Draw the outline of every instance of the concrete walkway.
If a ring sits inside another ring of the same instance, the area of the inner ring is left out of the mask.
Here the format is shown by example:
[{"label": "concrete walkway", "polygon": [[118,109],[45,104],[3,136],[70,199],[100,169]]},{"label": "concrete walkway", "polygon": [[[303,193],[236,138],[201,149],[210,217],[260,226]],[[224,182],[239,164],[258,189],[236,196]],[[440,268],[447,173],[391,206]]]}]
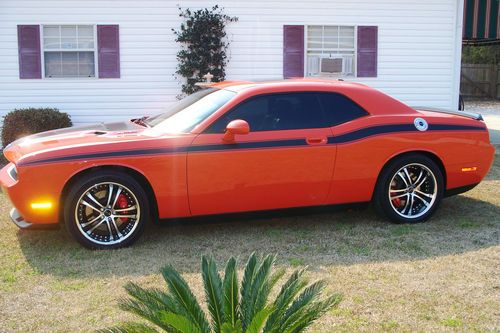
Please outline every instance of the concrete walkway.
[{"label": "concrete walkway", "polygon": [[474,112],[482,114],[490,133],[490,139],[491,143],[496,144],[500,144],[500,101],[465,101],[465,111]]}]

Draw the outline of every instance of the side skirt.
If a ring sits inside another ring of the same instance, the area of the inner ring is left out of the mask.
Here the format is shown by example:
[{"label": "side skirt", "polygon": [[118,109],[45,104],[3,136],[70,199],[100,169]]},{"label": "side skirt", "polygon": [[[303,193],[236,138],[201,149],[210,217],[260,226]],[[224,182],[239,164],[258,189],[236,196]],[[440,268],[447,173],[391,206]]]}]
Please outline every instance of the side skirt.
[{"label": "side skirt", "polygon": [[199,224],[209,223],[219,223],[232,222],[237,220],[242,221],[269,218],[289,217],[309,215],[329,213],[343,211],[351,209],[357,210],[361,210],[369,206],[370,202],[358,202],[356,203],[329,205],[302,207],[276,209],[271,210],[244,212],[217,214],[187,217],[163,219],[159,219],[157,225]]},{"label": "side skirt", "polygon": [[477,184],[468,185],[456,188],[446,190],[444,194],[444,197],[448,197],[466,192],[472,189],[478,185],[480,183],[475,183]]}]

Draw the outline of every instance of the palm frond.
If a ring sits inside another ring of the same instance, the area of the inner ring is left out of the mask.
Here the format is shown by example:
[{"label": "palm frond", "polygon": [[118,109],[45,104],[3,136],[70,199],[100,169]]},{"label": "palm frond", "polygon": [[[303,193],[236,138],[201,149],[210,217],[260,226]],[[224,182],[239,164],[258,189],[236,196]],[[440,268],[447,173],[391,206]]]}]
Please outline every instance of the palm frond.
[{"label": "palm frond", "polygon": [[224,315],[227,322],[231,323],[232,327],[235,326],[238,319],[239,303],[238,276],[237,278],[236,259],[234,258],[230,258],[226,266],[224,277],[223,286],[223,301]]},{"label": "palm frond", "polygon": [[269,298],[269,294],[276,284],[283,276],[285,273],[285,269],[280,269],[270,275],[270,277],[265,280],[257,294],[254,306],[256,309],[260,309],[264,308]]},{"label": "palm frond", "polygon": [[257,312],[250,323],[248,327],[245,331],[245,333],[260,333],[262,329],[270,314],[271,314],[273,310],[272,306],[268,306]]},{"label": "palm frond", "polygon": [[313,283],[304,289],[304,291],[298,296],[287,310],[284,316],[287,318],[292,315],[298,310],[302,308],[313,300],[320,295],[325,286],[325,282],[322,280]]},{"label": "palm frond", "polygon": [[300,294],[292,303],[286,311],[282,318],[280,322],[279,332],[289,332],[290,327],[294,327],[292,325],[308,311],[308,306],[316,299],[320,296],[323,289],[324,289],[325,283],[324,281],[317,281],[309,286],[303,290]]},{"label": "palm frond", "polygon": [[184,333],[201,333],[200,328],[194,323],[185,317],[181,315],[176,314],[169,312],[164,311],[160,313],[160,314],[163,321],[167,323],[177,331],[175,332]]},{"label": "palm frond", "polygon": [[161,290],[155,288],[151,288],[145,289],[134,283],[130,282],[124,286],[124,288],[130,296],[142,303],[147,304],[151,308],[160,311],[168,311],[176,313],[182,310],[173,298],[168,294]]},{"label": "palm frond", "polygon": [[227,262],[223,280],[218,272],[215,259],[203,256],[201,264],[207,307],[210,314],[210,323],[193,293],[184,279],[172,266],[165,266],[161,271],[168,288],[167,292],[153,288],[143,288],[133,283],[129,283],[124,286],[130,298],[121,300],[119,304],[121,309],[128,311],[148,321],[147,324],[129,322],[99,331],[114,333],[158,333],[160,329],[165,332],[174,333],[255,333],[299,333],[305,331],[317,319],[340,302],[341,296],[336,294],[319,301],[325,286],[325,281],[318,281],[309,285],[302,269],[293,272],[281,288],[273,302],[269,303],[269,297],[273,289],[284,274],[284,268],[273,272],[276,257],[270,254],[262,258],[253,253],[248,259],[240,286],[238,280],[236,259],[232,258]]},{"label": "palm frond", "polygon": [[243,331],[247,328],[254,316],[258,310],[255,305],[260,293],[265,287],[268,281],[272,267],[275,261],[275,256],[271,255],[267,255],[261,262],[258,267],[254,274],[254,277],[250,285],[251,289],[247,299],[241,299],[245,302],[242,306],[242,317]]},{"label": "palm frond", "polygon": [[304,274],[305,270],[297,270],[291,274],[287,281],[283,285],[280,290],[273,304],[274,306],[274,310],[269,317],[264,328],[263,333],[274,333],[278,332],[280,322],[278,319],[282,317],[288,308],[290,304],[294,298],[302,289],[306,287],[307,281],[301,277]]},{"label": "palm frond", "polygon": [[121,324],[121,325],[108,328],[95,331],[98,333],[159,333],[156,329],[152,328],[151,327],[141,323],[129,322],[128,322]]},{"label": "palm frond", "polygon": [[240,319],[244,327],[246,327],[245,322],[249,324],[250,320],[248,312],[250,311],[251,303],[250,297],[252,290],[253,281],[258,261],[256,254],[252,253],[247,262],[245,268],[241,285],[240,313]]},{"label": "palm frond", "polygon": [[295,323],[288,329],[288,332],[293,333],[297,333],[305,331],[312,323],[320,317],[331,309],[339,304],[342,298],[340,294],[335,294],[322,301],[318,301],[310,305],[301,317],[297,319]]},{"label": "palm frond", "polygon": [[210,259],[203,255],[202,260],[202,275],[207,303],[208,309],[212,319],[212,327],[215,332],[220,332],[220,328],[225,320],[224,312],[222,303],[222,281],[218,273],[215,261],[211,257]]},{"label": "palm frond", "polygon": [[125,300],[121,300],[119,304],[121,309],[135,314],[140,317],[156,325],[164,330],[171,331],[174,329],[166,323],[161,319],[160,314],[162,310],[158,310],[153,308],[148,305],[150,304],[145,304],[137,300],[131,299],[127,299]]},{"label": "palm frond", "polygon": [[221,327],[221,333],[243,333],[241,323],[242,322],[238,321],[233,325],[229,322],[225,322]]},{"label": "palm frond", "polygon": [[168,265],[163,267],[161,271],[170,291],[172,296],[182,309],[183,308],[187,313],[187,318],[197,325],[202,333],[210,333],[210,328],[205,315],[192,292],[186,282],[172,266]]}]

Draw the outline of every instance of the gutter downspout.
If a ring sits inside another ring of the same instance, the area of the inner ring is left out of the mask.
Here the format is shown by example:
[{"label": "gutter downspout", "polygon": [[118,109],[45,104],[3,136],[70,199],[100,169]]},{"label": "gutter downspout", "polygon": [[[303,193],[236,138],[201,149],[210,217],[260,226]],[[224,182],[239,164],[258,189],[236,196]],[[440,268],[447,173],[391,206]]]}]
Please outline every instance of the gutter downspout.
[{"label": "gutter downspout", "polygon": [[460,90],[461,66],[462,40],[463,25],[464,7],[464,0],[456,0],[455,33],[455,45],[453,67],[453,80],[451,90],[452,88],[451,94],[452,98],[450,110],[458,110]]}]

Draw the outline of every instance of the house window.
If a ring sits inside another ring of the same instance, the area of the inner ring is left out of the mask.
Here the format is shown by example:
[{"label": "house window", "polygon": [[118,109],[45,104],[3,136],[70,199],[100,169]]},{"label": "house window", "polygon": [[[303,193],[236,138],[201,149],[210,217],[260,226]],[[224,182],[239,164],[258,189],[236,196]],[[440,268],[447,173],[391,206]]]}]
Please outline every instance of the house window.
[{"label": "house window", "polygon": [[307,76],[354,76],[356,63],[356,43],[355,32],[356,28],[353,26],[323,26],[311,25],[307,26],[306,41],[306,72]]},{"label": "house window", "polygon": [[96,67],[96,46],[94,29],[94,25],[45,25],[42,32],[43,40],[43,50],[45,77],[51,78],[95,77]]}]

